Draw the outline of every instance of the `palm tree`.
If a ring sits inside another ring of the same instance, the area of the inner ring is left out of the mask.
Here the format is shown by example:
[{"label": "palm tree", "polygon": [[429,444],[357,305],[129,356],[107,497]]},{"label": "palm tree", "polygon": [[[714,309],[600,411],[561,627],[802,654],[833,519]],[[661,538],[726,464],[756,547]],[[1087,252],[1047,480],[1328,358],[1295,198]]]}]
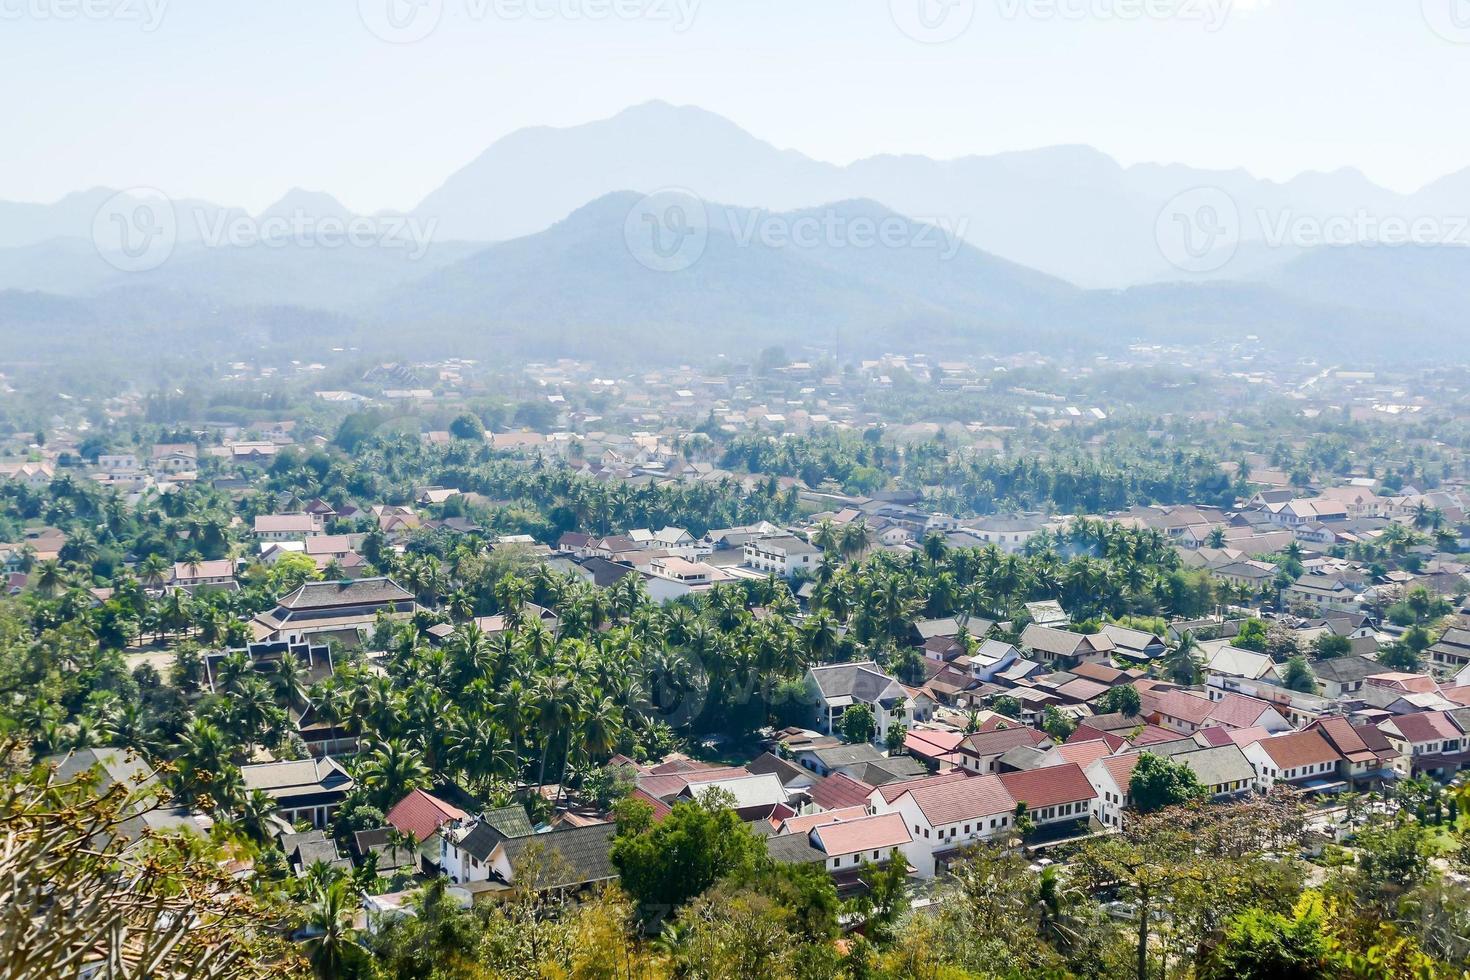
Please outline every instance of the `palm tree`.
[{"label": "palm tree", "polygon": [[276,663],[270,678],[276,694],[288,707],[305,708],[308,702],[307,695],[306,673],[296,656],[288,651]]},{"label": "palm tree", "polygon": [[842,528],[839,544],[839,553],[844,560],[850,561],[862,555],[868,546],[867,528],[864,521],[858,520],[849,523]]},{"label": "palm tree", "polygon": [[364,951],[355,938],[352,923],[356,911],[357,903],[344,879],[317,886],[307,917],[307,926],[313,935],[307,942],[308,959],[317,980],[340,980],[349,961]]},{"label": "palm tree", "polygon": [[1178,683],[1185,685],[1192,685],[1198,682],[1202,669],[1201,647],[1191,631],[1187,630],[1183,632],[1177,646],[1167,654],[1164,666],[1168,675]]},{"label": "palm tree", "polygon": [[65,588],[66,576],[60,564],[55,560],[47,560],[37,565],[35,573],[35,589],[42,595],[48,598],[54,597]]},{"label": "palm tree", "polygon": [[430,773],[419,753],[402,740],[390,739],[373,748],[358,770],[359,781],[368,789],[373,804],[386,811],[414,789],[430,785]]},{"label": "palm tree", "polygon": [[538,774],[538,786],[545,786],[545,772],[551,748],[558,734],[564,735],[570,742],[570,734],[567,730],[573,717],[573,705],[575,694],[574,684],[568,677],[550,676],[539,679],[533,689],[532,696],[537,726],[541,741],[541,758]]},{"label": "palm tree", "polygon": [[243,796],[235,820],[241,831],[257,843],[264,844],[270,840],[270,818],[277,808],[276,801],[261,789],[253,789]]},{"label": "palm tree", "polygon": [[517,781],[522,770],[522,733],[531,703],[531,698],[520,680],[516,679],[511,681],[497,696],[491,706],[491,717],[500,727],[511,735]]}]

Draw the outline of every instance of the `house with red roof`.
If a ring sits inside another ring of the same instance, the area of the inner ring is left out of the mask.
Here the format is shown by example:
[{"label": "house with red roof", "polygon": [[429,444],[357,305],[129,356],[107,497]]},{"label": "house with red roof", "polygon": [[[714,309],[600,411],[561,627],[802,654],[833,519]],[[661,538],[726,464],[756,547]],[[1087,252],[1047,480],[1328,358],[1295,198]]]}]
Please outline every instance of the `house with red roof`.
[{"label": "house with red roof", "polygon": [[905,848],[906,857],[921,878],[934,877],[942,861],[954,856],[966,846],[1008,833],[1012,825],[1016,803],[998,777],[992,775],[968,776],[956,772],[882,787],[873,795],[874,809],[881,814],[900,814],[912,840]]},{"label": "house with red roof", "polygon": [[826,863],[829,873],[838,872],[845,868],[856,871],[865,862],[882,865],[896,856],[903,856],[905,848],[913,842],[903,816],[897,812],[878,815],[864,815],[853,819],[828,821],[809,830],[809,840],[828,857]]},{"label": "house with red roof", "polygon": [[1086,740],[1070,740],[1062,745],[1047,750],[1042,760],[1042,767],[1071,763],[1081,766],[1084,771],[1094,762],[1101,758],[1111,755],[1115,751],[1104,738]]},{"label": "house with red roof", "polygon": [[1370,788],[1381,784],[1393,771],[1400,758],[1400,753],[1381,729],[1371,724],[1353,724],[1343,716],[1321,719],[1311,724],[1307,730],[1318,732],[1336,749],[1342,758],[1338,774],[1355,788]]},{"label": "house with red roof", "polygon": [[459,820],[467,820],[470,814],[420,789],[415,789],[390,809],[386,817],[386,822],[404,835],[411,835],[420,842],[425,842],[435,835],[444,824]]},{"label": "house with red roof", "polygon": [[1162,727],[1188,735],[1203,728],[1217,726],[1234,729],[1262,726],[1272,732],[1292,730],[1292,724],[1267,702],[1248,696],[1211,689],[1208,697],[1186,690],[1173,690],[1154,693],[1148,697],[1146,710],[1151,720]]},{"label": "house with red roof", "polygon": [[1319,731],[1300,731],[1264,738],[1241,748],[1256,771],[1256,787],[1266,792],[1279,782],[1310,792],[1329,791],[1344,787],[1337,773],[1343,757]]},{"label": "house with red roof", "polygon": [[1118,828],[1122,826],[1124,810],[1132,805],[1130,790],[1131,775],[1141,755],[1138,751],[1109,756],[1097,760],[1086,768],[1086,775],[1094,790],[1096,800],[1095,811],[1099,819],[1107,827]]},{"label": "house with red roof", "polygon": [[866,805],[778,818],[773,817],[770,821],[777,835],[792,833],[806,833],[817,827],[843,820],[853,820],[869,815]]},{"label": "house with red roof", "polygon": [[962,733],[932,729],[919,729],[905,732],[904,750],[908,755],[924,764],[932,771],[937,771],[960,764],[958,746],[964,737]]},{"label": "house with red roof", "polygon": [[812,806],[823,811],[839,810],[857,806],[867,807],[875,787],[844,773],[834,773],[825,777],[820,777],[806,792]]},{"label": "house with red roof", "polygon": [[1092,815],[1097,794],[1081,767],[1073,762],[1059,765],[1019,772],[1002,773],[997,777],[1009,795],[1019,804],[1025,804],[1030,817],[1036,827],[1086,820]]},{"label": "house with red roof", "polygon": [[975,773],[992,774],[997,771],[997,759],[1007,751],[1021,745],[1035,747],[1048,740],[1046,735],[1036,729],[1016,724],[1011,727],[999,728],[986,732],[976,732],[965,736],[957,745],[956,750],[961,766]]},{"label": "house with red roof", "polygon": [[1412,714],[1397,715],[1379,724],[1379,728],[1399,755],[1394,767],[1403,775],[1416,776],[1426,773],[1442,777],[1454,774],[1470,759],[1470,741],[1448,711],[1425,711]]}]

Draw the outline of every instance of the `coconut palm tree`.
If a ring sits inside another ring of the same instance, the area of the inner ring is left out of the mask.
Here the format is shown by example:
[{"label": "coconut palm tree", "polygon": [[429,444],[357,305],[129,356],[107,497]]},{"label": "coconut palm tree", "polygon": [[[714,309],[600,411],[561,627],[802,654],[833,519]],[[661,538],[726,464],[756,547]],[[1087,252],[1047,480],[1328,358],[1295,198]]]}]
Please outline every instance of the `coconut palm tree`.
[{"label": "coconut palm tree", "polygon": [[276,663],[270,674],[270,680],[276,694],[289,707],[303,709],[308,705],[306,672],[294,654],[287,652]]},{"label": "coconut palm tree", "polygon": [[307,916],[307,926],[311,935],[306,944],[309,963],[317,980],[339,980],[344,976],[349,963],[365,951],[356,939],[352,924],[358,903],[345,880],[337,880],[316,886]]},{"label": "coconut palm tree", "polygon": [[1166,673],[1179,684],[1189,685],[1197,683],[1202,672],[1202,659],[1200,646],[1192,631],[1185,630],[1177,646],[1166,655],[1164,666]]},{"label": "coconut palm tree", "polygon": [[575,685],[571,679],[561,676],[547,676],[539,679],[532,690],[532,701],[541,744],[541,758],[538,773],[538,786],[545,786],[545,773],[550,752],[557,736],[561,735],[570,743],[569,728],[574,717]]},{"label": "coconut palm tree", "polygon": [[358,770],[358,779],[368,791],[373,804],[385,812],[414,789],[428,786],[431,780],[429,771],[420,754],[406,742],[400,739],[390,739],[375,746],[360,764]]},{"label": "coconut palm tree", "polygon": [[37,592],[48,598],[54,597],[64,590],[66,582],[66,574],[60,563],[55,560],[47,560],[36,565],[34,586]]},{"label": "coconut palm tree", "polygon": [[276,801],[261,789],[253,789],[244,795],[234,816],[235,822],[241,831],[258,844],[267,844],[271,839],[271,830],[270,817],[277,809]]}]

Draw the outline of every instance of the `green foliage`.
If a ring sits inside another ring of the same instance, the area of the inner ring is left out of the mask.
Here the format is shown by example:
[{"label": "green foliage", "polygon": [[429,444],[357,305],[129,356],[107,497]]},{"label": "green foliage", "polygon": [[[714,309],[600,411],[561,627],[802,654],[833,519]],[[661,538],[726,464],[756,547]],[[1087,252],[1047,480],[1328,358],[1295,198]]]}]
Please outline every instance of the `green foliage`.
[{"label": "green foliage", "polygon": [[469,412],[458,415],[450,424],[449,431],[450,435],[457,439],[478,442],[483,440],[485,433],[484,424],[478,416]]},{"label": "green foliage", "polygon": [[885,736],[885,748],[890,756],[901,754],[907,734],[907,725],[896,723],[890,726]]},{"label": "green foliage", "polygon": [[871,741],[876,731],[876,723],[872,709],[860,703],[848,706],[844,711],[839,725],[841,733],[846,740],[856,745]]},{"label": "green foliage", "polygon": [[1135,686],[1128,684],[1114,687],[1103,693],[1095,702],[1097,713],[1120,713],[1129,717],[1138,716],[1142,706],[1141,697]]},{"label": "green foliage", "polygon": [[994,698],[990,707],[997,713],[1012,719],[1019,720],[1022,713],[1022,706],[1018,699],[1009,695],[1001,695]]},{"label": "green foliage", "polygon": [[1048,706],[1043,713],[1042,728],[1046,733],[1059,742],[1063,742],[1078,728],[1078,721],[1064,714],[1053,706]]},{"label": "green foliage", "polygon": [[1324,932],[1324,909],[1321,894],[1308,891],[1288,916],[1256,908],[1249,909],[1232,919],[1226,927],[1224,936],[1201,972],[1201,980],[1314,980],[1336,976],[1329,962],[1330,944]]},{"label": "green foliage", "polygon": [[611,858],[620,875],[623,887],[631,895],[645,920],[667,915],[727,876],[753,875],[758,861],[764,857],[764,843],[748,830],[716,794],[699,800],[678,803],[662,821],[629,833],[621,827],[611,849]]},{"label": "green foliage", "polygon": [[1315,676],[1305,657],[1298,655],[1289,658],[1282,674],[1282,682],[1287,689],[1304,693],[1313,694],[1318,693],[1319,689]]},{"label": "green foliage", "polygon": [[1260,653],[1265,653],[1267,648],[1268,624],[1264,621],[1252,617],[1241,624],[1236,636],[1230,641],[1232,646]]},{"label": "green foliage", "polygon": [[1351,641],[1346,637],[1327,631],[1319,635],[1314,642],[1313,647],[1315,656],[1319,659],[1326,660],[1348,655],[1351,651]]},{"label": "green foliage", "polygon": [[1198,798],[1206,792],[1191,767],[1148,752],[1143,752],[1134,767],[1129,786],[1129,792],[1135,807],[1140,813],[1150,813]]}]

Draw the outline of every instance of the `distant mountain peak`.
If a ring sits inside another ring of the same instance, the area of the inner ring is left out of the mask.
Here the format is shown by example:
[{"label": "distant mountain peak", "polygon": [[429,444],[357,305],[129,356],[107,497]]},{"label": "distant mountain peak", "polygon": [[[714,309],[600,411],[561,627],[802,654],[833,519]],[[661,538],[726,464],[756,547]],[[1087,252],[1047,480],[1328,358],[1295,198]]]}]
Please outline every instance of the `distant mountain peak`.
[{"label": "distant mountain peak", "polygon": [[328,216],[345,218],[352,216],[352,212],[334,196],[326,192],[309,190],[299,187],[292,187],[278,200],[260,213],[260,218],[302,214],[317,218]]}]

